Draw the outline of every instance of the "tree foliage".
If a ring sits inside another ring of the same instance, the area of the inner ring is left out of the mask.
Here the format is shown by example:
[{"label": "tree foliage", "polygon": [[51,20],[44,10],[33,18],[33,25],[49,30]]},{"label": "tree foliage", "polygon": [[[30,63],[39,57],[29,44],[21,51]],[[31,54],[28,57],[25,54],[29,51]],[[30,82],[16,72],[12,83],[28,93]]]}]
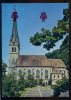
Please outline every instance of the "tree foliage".
[{"label": "tree foliage", "polygon": [[14,79],[14,75],[13,74],[9,75],[6,74],[6,72],[7,64],[3,63],[2,64],[2,96],[4,97],[8,97],[13,96],[11,97],[16,96],[20,96],[20,89],[17,81],[15,80]]},{"label": "tree foliage", "polygon": [[58,80],[56,85],[55,85],[53,89],[54,89],[54,93],[53,91],[54,96],[58,96],[62,93],[60,92],[65,92],[69,91],[69,79],[65,79],[67,78],[65,77],[64,76],[62,80]]},{"label": "tree foliage", "polygon": [[23,91],[26,89],[24,88],[36,86],[37,84],[37,80],[32,77],[34,76],[30,75],[26,78],[28,79],[24,79],[24,77],[25,73],[21,73],[21,71],[19,71],[19,75],[20,79],[18,80],[17,81],[14,77],[14,74],[6,74],[6,72],[7,64],[3,63],[2,66],[2,96],[5,97],[16,97],[21,96],[22,91]]},{"label": "tree foliage", "polygon": [[66,65],[68,69],[69,63],[69,36],[68,34],[62,43],[60,47],[60,49],[57,49],[52,52],[47,53],[46,56],[49,58],[58,59],[62,59]]},{"label": "tree foliage", "polygon": [[16,80],[13,79],[15,78],[11,75],[7,76],[6,76],[4,80],[2,80],[2,96],[7,97],[20,96],[20,92],[19,94],[20,89],[18,84]]},{"label": "tree foliage", "polygon": [[55,43],[64,38],[63,37],[63,36],[69,33],[69,16],[68,9],[64,9],[63,11],[63,15],[64,15],[63,19],[59,20],[58,19],[58,23],[57,26],[53,26],[55,27],[51,30],[53,31],[51,32],[47,29],[42,28],[41,31],[41,33],[37,32],[38,33],[34,33],[36,34],[32,37],[30,37],[30,43],[31,43],[35,46],[41,46],[41,44],[43,44],[43,48],[47,49],[48,50],[49,50],[55,46]]}]

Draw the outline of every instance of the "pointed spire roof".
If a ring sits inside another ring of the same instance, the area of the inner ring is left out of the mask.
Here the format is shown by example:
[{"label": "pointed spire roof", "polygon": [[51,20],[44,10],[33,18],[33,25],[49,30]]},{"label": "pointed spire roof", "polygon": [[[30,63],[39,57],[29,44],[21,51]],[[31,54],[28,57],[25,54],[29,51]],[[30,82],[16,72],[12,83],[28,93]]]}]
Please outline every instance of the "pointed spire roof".
[{"label": "pointed spire roof", "polygon": [[16,10],[14,8],[14,12],[13,12],[11,17],[13,18],[13,24],[12,33],[10,41],[12,41],[17,42],[15,41],[19,42],[19,39],[17,26],[17,20],[18,16]]}]

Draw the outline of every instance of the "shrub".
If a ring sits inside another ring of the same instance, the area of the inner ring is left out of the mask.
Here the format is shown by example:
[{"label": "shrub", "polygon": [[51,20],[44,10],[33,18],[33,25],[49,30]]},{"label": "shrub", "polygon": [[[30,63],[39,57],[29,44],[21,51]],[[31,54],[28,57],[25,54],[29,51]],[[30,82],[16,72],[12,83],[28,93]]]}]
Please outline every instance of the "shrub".
[{"label": "shrub", "polygon": [[61,92],[65,92],[69,90],[69,81],[68,78],[67,80],[65,76],[62,80],[57,81],[57,84],[53,87],[54,91],[53,95],[54,93],[54,96],[59,96]]}]

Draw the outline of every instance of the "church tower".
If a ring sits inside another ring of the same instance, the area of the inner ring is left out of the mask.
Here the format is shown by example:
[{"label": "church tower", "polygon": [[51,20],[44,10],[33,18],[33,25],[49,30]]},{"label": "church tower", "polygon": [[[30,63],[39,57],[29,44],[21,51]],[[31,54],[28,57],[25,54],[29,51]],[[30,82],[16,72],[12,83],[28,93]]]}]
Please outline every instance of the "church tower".
[{"label": "church tower", "polygon": [[9,47],[10,47],[10,53],[9,66],[9,74],[13,73],[15,71],[15,67],[14,67],[16,64],[17,58],[19,57],[20,51],[20,45],[18,33],[17,26],[17,20],[18,16],[16,11],[14,9],[14,12],[12,14],[13,23],[12,34],[11,35]]}]

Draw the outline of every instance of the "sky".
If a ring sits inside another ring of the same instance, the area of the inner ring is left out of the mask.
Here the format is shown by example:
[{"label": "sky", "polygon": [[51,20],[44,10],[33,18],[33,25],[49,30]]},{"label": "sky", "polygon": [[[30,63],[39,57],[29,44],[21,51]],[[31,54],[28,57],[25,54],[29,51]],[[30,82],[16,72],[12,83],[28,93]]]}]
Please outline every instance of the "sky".
[{"label": "sky", "polygon": [[[15,3],[15,4],[13,3],[9,4],[6,3],[2,4],[2,58],[3,62],[7,63],[8,67],[9,65],[9,47],[10,39],[12,32],[12,24],[13,24],[11,16],[13,11],[14,11],[14,7],[15,7],[17,12],[18,12],[18,16],[19,16],[17,21],[18,33],[20,41],[20,54],[23,55],[44,55],[49,52],[51,52],[56,49],[60,49],[59,48],[63,40],[59,41],[54,48],[49,51],[47,51],[44,47],[43,49],[43,45],[39,46],[34,46],[31,44],[30,43],[30,38],[32,35],[33,37],[36,32],[41,32],[41,28],[43,28],[43,27],[50,30],[51,31],[53,27],[57,25],[57,20],[59,20],[63,18],[63,9],[68,8],[68,3]],[[41,22],[43,21],[40,19],[41,12],[46,12],[47,16],[47,18],[45,22]]]}]

